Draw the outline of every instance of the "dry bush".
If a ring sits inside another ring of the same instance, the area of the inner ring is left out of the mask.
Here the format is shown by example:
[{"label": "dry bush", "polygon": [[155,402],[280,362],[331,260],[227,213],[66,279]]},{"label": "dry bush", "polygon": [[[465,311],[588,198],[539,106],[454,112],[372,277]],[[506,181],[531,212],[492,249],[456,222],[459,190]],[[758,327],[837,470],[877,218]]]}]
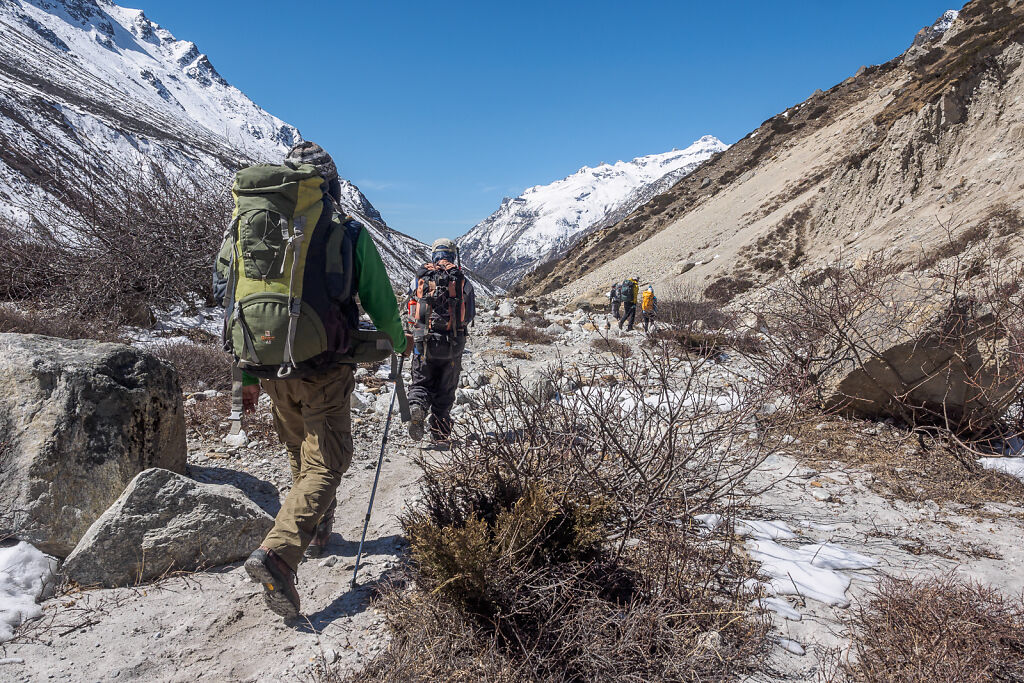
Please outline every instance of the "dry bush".
[{"label": "dry bush", "polygon": [[706,299],[722,304],[730,302],[731,300],[753,288],[755,284],[753,280],[743,275],[737,275],[735,276],[722,276],[712,281],[704,290],[703,295]]},{"label": "dry bush", "polygon": [[628,344],[612,338],[603,337],[592,340],[591,347],[598,352],[609,352],[622,357],[631,357],[633,354],[633,350]]},{"label": "dry bush", "polygon": [[668,342],[678,348],[686,355],[711,356],[719,357],[723,353],[730,349],[736,350],[746,355],[757,354],[761,352],[763,348],[760,336],[747,332],[709,331],[698,331],[662,328],[654,331],[651,335],[652,343]]},{"label": "dry bush", "polygon": [[936,683],[940,681],[955,681],[959,683],[1018,682],[1024,680],[1024,599],[1007,597],[989,587],[948,577],[911,580],[887,577],[881,580],[870,602],[856,610],[852,622],[852,646],[849,658],[840,664],[837,680],[888,683]]},{"label": "dry bush", "polygon": [[[1020,432],[1019,413],[1024,375],[1024,261],[1000,255],[999,246],[987,241],[972,246],[924,273],[913,271],[894,253],[874,252],[852,264],[837,265],[801,278],[785,275],[744,306],[748,319],[756,320],[758,329],[766,330],[764,354],[750,359],[762,375],[775,378],[804,405],[844,410],[853,407],[895,417],[911,427],[942,430],[946,434],[968,439],[1006,438]],[[884,398],[867,405],[863,397],[836,395],[837,382],[859,368],[863,375],[862,382]],[[901,365],[897,357],[930,359]],[[947,358],[930,366],[932,356]]]},{"label": "dry bush", "polygon": [[542,329],[535,327],[524,325],[520,326],[502,325],[497,325],[490,329],[490,336],[500,336],[508,339],[530,344],[551,344],[556,338],[549,334]]},{"label": "dry bush", "polygon": [[[473,680],[473,676],[542,681],[635,680],[729,680],[758,669],[770,645],[766,618],[752,609],[748,582],[757,573],[729,533],[699,533],[692,515],[713,511],[729,514],[745,497],[742,485],[747,475],[775,449],[770,439],[747,439],[764,396],[751,387],[749,393],[724,395],[700,361],[673,373],[667,348],[583,366],[556,366],[539,376],[507,376],[490,388],[448,454],[419,460],[424,472],[422,502],[402,521],[410,543],[410,592],[391,594],[384,602],[393,636],[390,646],[357,680]],[[619,379],[609,389],[601,386],[608,375]]]},{"label": "dry bush", "polygon": [[218,346],[197,344],[189,342],[171,342],[155,345],[149,350],[152,354],[171,363],[178,372],[183,390],[187,392],[212,389],[219,390],[231,390],[231,356]]},{"label": "dry bush", "polygon": [[520,304],[515,307],[514,312],[514,316],[522,320],[524,325],[530,326],[541,329],[545,328],[551,324],[541,313],[534,309],[529,309]]},{"label": "dry bush", "polygon": [[0,333],[34,334],[69,339],[91,339],[101,341],[117,342],[122,341],[116,330],[104,324],[102,320],[87,319],[71,313],[62,313],[58,311],[23,311],[0,305]]},{"label": "dry bush", "polygon": [[109,160],[101,170],[68,169],[46,158],[38,160],[43,174],[38,183],[51,193],[40,204],[24,207],[32,217],[29,225],[0,225],[0,295],[10,300],[55,302],[82,314],[117,322],[146,323],[152,308],[191,307],[212,304],[210,286],[211,263],[231,211],[231,200],[225,180],[192,167],[188,173],[161,168],[145,159],[134,165],[116,166]]},{"label": "dry bush", "polygon": [[[806,421],[787,420],[783,431],[799,439],[799,444],[790,447],[793,455],[823,471],[834,469],[838,461],[844,470],[865,470],[872,474],[871,487],[884,496],[918,503],[928,500],[978,506],[991,502],[1016,503],[1024,498],[1024,482],[1012,475],[979,466],[973,455],[946,439],[919,433],[900,425],[834,417],[824,420],[811,416]],[[769,422],[764,421],[764,429],[774,429]]]},{"label": "dry bush", "polygon": [[723,310],[721,303],[705,298],[694,288],[672,288],[663,292],[658,301],[658,320],[661,325],[683,330],[718,330],[732,328],[734,324],[734,315]]}]

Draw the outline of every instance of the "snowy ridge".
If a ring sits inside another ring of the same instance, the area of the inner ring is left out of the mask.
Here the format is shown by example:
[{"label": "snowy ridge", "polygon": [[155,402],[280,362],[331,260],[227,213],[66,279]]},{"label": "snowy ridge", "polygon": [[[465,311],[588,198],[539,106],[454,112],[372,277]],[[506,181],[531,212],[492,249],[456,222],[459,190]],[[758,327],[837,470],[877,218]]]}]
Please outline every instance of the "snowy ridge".
[{"label": "snowy ridge", "polygon": [[934,24],[921,30],[915,38],[912,44],[914,46],[918,46],[926,44],[941,38],[952,26],[954,22],[958,19],[960,12],[954,9],[949,9],[943,13]]},{"label": "snowy ridge", "polygon": [[685,149],[639,157],[630,161],[582,168],[572,175],[548,185],[531,187],[515,198],[505,198],[498,210],[459,239],[465,262],[483,275],[506,287],[511,286],[528,272],[547,260],[560,256],[580,237],[608,222],[626,215],[691,172],[712,155],[729,147],[711,135],[701,138]]},{"label": "snowy ridge", "polygon": [[[265,111],[224,79],[194,43],[179,39],[137,10],[122,7],[105,0],[0,0],[0,126],[0,211],[18,221],[29,218],[23,207],[37,206],[44,191],[38,169],[52,163],[64,168],[91,172],[136,165],[144,159],[162,166],[224,178],[225,185],[236,168],[254,162],[280,162],[288,148],[302,139],[297,129]],[[361,216],[377,243],[395,285],[406,283],[416,267],[426,259],[429,247],[390,228],[358,188],[344,180],[342,204],[350,213]]]}]

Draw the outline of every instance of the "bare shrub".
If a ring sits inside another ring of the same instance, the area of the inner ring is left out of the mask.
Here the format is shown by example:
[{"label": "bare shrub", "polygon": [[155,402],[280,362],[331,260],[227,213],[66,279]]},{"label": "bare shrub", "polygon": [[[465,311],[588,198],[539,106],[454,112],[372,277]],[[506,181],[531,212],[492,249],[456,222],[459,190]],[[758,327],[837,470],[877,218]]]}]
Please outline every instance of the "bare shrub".
[{"label": "bare shrub", "polygon": [[630,346],[616,339],[601,337],[592,341],[591,346],[596,352],[609,352],[619,356],[630,357],[634,354]]},{"label": "bare shrub", "polygon": [[9,299],[57,302],[88,315],[122,322],[145,323],[147,308],[210,305],[210,278],[212,258],[231,213],[231,200],[225,180],[196,168],[185,172],[161,168],[149,161],[112,167],[110,161],[101,169],[65,168],[51,159],[40,159],[43,175],[39,184],[52,192],[38,205],[25,207],[32,216],[29,226],[0,225],[0,294]]},{"label": "bare shrub", "polygon": [[658,321],[663,325],[682,330],[718,330],[732,327],[734,323],[734,315],[722,309],[722,303],[705,298],[695,287],[666,289],[658,299]]},{"label": "bare shrub", "polygon": [[[751,470],[775,449],[768,440],[747,439],[763,397],[753,387],[738,394],[713,387],[705,364],[696,360],[688,371],[672,370],[667,348],[583,366],[556,365],[540,376],[508,376],[489,388],[448,454],[419,460],[424,472],[422,501],[403,521],[411,550],[411,592],[390,594],[384,602],[394,636],[389,647],[357,680],[410,680],[466,680],[476,671],[499,680],[727,680],[755,670],[769,646],[767,620],[749,606],[753,597],[746,581],[757,573],[730,533],[699,533],[692,515],[713,511],[728,515],[748,495],[741,486]],[[606,389],[604,377],[616,378]]]},{"label": "bare shrub", "polygon": [[538,328],[526,325],[519,326],[505,325],[496,325],[490,330],[490,335],[504,337],[513,340],[533,344],[551,344],[555,339],[554,337],[543,330]]},{"label": "bare shrub", "polygon": [[734,349],[748,355],[760,353],[763,347],[760,336],[747,332],[711,331],[699,331],[661,328],[653,332],[651,336],[654,343],[663,342],[670,342],[688,356],[695,354],[699,356],[719,356],[728,349]]},{"label": "bare shrub", "polygon": [[[852,469],[865,470],[872,474],[871,488],[886,497],[919,503],[930,500],[940,503],[951,502],[973,506],[994,502],[1012,503],[1024,499],[1024,482],[1012,475],[978,466],[972,455],[947,439],[918,433],[903,425],[833,417],[823,421],[820,417],[809,416],[808,420],[796,422],[788,419],[781,429],[798,439],[789,451],[803,461],[822,470],[835,467],[836,462],[842,463],[844,470]],[[773,429],[769,422],[764,421],[765,429]]]},{"label": "bare shrub", "polygon": [[184,391],[219,390],[229,390],[231,386],[231,358],[222,348],[212,345],[204,345],[188,342],[172,342],[155,345],[149,350],[154,355],[171,363],[177,369]]},{"label": "bare shrub", "polygon": [[517,305],[514,310],[514,316],[520,318],[525,325],[537,328],[542,328],[546,327],[550,324],[543,314],[536,310],[527,309],[524,305]]},{"label": "bare shrub", "polygon": [[754,282],[748,277],[740,275],[734,276],[722,276],[712,281],[704,291],[704,297],[712,301],[720,303],[727,303],[733,299],[754,287]]},{"label": "bare shrub", "polygon": [[[770,333],[764,335],[765,354],[750,359],[764,376],[773,377],[806,405],[890,415],[913,427],[936,428],[959,438],[991,437],[994,429],[1001,439],[1020,432],[1019,417],[1007,408],[1020,403],[1024,377],[1024,261],[999,255],[998,245],[987,241],[973,245],[923,273],[913,271],[894,253],[879,252],[802,277],[784,276],[743,307],[749,320]],[[881,398],[868,400],[864,395],[845,395],[835,389],[842,378],[852,378]]]},{"label": "bare shrub", "polygon": [[946,577],[913,580],[888,577],[880,581],[870,602],[856,610],[852,622],[852,655],[840,665],[839,680],[846,681],[928,683],[940,681],[955,681],[966,683],[1024,681],[1024,599],[1006,597],[990,587]]},{"label": "bare shrub", "polygon": [[0,305],[0,333],[34,334],[69,339],[91,339],[101,341],[122,341],[115,329],[108,326],[101,320],[86,319],[81,316],[57,311],[23,311]]}]

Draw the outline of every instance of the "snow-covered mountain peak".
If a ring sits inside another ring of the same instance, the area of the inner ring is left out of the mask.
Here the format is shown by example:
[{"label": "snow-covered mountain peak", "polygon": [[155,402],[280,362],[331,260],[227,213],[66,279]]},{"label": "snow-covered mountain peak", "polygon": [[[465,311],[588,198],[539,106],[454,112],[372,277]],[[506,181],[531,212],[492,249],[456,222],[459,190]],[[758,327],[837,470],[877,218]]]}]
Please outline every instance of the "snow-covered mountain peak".
[{"label": "snow-covered mountain peak", "polygon": [[[197,131],[201,137],[227,141],[227,150],[203,149],[227,161],[234,154],[239,161],[278,159],[288,147],[301,139],[296,129],[261,109],[217,72],[207,56],[191,41],[177,40],[172,33],[150,20],[141,10],[122,7],[106,0],[11,0],[0,4],[0,20],[16,33],[19,41],[31,41],[16,47],[27,53],[24,68],[51,79],[46,89],[85,89],[84,96],[109,100],[126,98],[133,104],[124,114],[142,119],[155,117],[131,109],[154,109],[154,114],[179,117],[182,112],[205,130]],[[54,50],[61,55],[47,54],[41,50]],[[117,91],[112,99],[105,90]]]},{"label": "snow-covered mountain peak", "polygon": [[924,28],[918,33],[913,42],[913,46],[919,46],[927,44],[942,38],[949,30],[959,17],[960,11],[953,9],[949,9],[944,12],[932,25]]},{"label": "snow-covered mountain peak", "polygon": [[[147,17],[142,10],[122,7],[107,0],[0,0],[0,190],[0,211],[17,221],[30,221],[29,211],[54,189],[39,180],[46,165],[76,170],[69,175],[85,179],[98,171],[136,166],[143,161],[189,173],[222,178],[225,185],[236,168],[251,162],[280,162],[289,148],[302,139],[297,129],[263,110],[238,89],[227,82],[195,43],[180,39]],[[379,248],[393,281],[404,284],[427,257],[429,247],[388,227],[378,211],[354,185],[343,180],[342,206],[363,220]]]},{"label": "snow-covered mountain peak", "polygon": [[659,192],[669,187],[712,155],[728,147],[714,136],[705,135],[685,149],[638,157],[629,161],[618,161],[613,164],[602,162],[593,167],[584,166],[571,175],[549,184],[532,186],[515,198],[504,198],[497,211],[460,238],[465,262],[482,274],[505,286],[513,284],[527,272],[541,263],[562,253],[581,236],[613,217],[627,214]]}]

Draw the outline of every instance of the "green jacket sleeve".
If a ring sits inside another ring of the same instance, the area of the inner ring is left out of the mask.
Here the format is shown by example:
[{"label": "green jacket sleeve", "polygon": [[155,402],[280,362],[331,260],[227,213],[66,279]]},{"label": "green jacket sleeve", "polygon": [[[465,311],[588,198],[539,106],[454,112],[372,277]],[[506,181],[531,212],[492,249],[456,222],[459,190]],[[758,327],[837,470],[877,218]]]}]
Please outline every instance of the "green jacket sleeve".
[{"label": "green jacket sleeve", "polygon": [[400,318],[397,300],[389,277],[372,238],[364,227],[359,233],[355,253],[355,275],[356,287],[362,307],[369,316],[376,327],[387,334],[391,339],[396,353],[403,353],[406,348],[406,339]]}]

